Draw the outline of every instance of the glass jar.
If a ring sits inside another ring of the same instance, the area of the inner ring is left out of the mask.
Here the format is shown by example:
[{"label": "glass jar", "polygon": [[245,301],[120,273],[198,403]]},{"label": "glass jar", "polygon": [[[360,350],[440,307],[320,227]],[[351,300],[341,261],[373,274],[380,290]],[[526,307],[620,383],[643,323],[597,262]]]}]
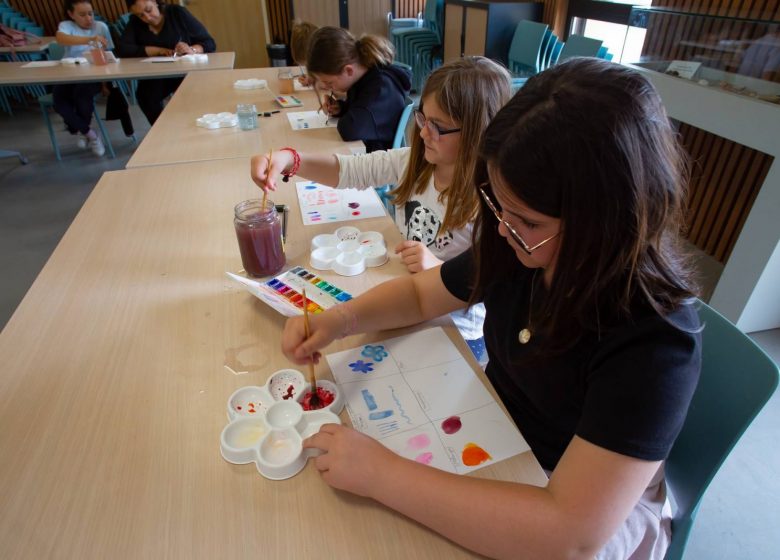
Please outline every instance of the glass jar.
[{"label": "glass jar", "polygon": [[283,243],[283,225],[273,202],[267,199],[264,208],[260,199],[250,199],[237,204],[234,209],[234,224],[243,265],[244,269],[251,277],[264,277],[278,273],[284,266],[286,262]]},{"label": "glass jar", "polygon": [[107,60],[103,48],[99,41],[95,40],[89,42],[90,52],[93,65],[107,65]]},{"label": "glass jar", "polygon": [[256,129],[258,124],[257,115],[257,110],[255,104],[237,104],[237,116],[240,130],[251,130]]}]

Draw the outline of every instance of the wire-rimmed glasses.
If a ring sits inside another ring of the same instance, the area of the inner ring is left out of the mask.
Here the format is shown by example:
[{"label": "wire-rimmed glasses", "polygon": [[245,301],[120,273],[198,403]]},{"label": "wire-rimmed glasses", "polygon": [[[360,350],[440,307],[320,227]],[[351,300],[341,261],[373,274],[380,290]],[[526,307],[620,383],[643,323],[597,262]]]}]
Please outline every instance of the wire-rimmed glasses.
[{"label": "wire-rimmed glasses", "polygon": [[529,246],[511,224],[504,220],[500,211],[495,203],[491,199],[483,188],[490,184],[486,182],[481,184],[478,189],[485,203],[498,220],[499,222],[503,224],[510,234],[513,239],[527,255],[531,255],[536,250],[560,234],[560,231],[532,246]]}]

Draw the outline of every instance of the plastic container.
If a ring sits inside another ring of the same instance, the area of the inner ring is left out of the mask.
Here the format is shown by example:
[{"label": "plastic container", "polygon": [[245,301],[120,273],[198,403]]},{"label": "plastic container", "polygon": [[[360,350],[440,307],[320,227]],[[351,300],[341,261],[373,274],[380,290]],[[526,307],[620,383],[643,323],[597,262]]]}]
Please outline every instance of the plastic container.
[{"label": "plastic container", "polygon": [[284,250],[283,237],[285,213],[280,218],[273,201],[267,198],[265,208],[261,207],[262,201],[258,199],[252,199],[241,202],[234,207],[234,223],[244,270],[252,277],[262,277],[274,275],[284,267],[286,260]]},{"label": "plastic container", "polygon": [[106,56],[101,44],[96,41],[91,41],[89,42],[92,64],[101,66],[107,64]]},{"label": "plastic container", "polygon": [[241,130],[255,130],[258,126],[257,110],[255,104],[238,104],[237,109],[238,125]]},{"label": "plastic container", "polygon": [[288,65],[287,58],[288,60],[288,47],[284,44],[274,43],[276,44],[266,44],[267,51],[271,66],[274,67],[282,67]]},{"label": "plastic container", "polygon": [[305,411],[302,404],[310,388],[299,371],[290,369],[276,371],[264,386],[249,386],[238,389],[228,398],[227,411],[229,423],[223,430],[220,437],[221,454],[226,461],[236,464],[255,463],[260,474],[269,479],[276,480],[290,478],[302,470],[310,456],[318,454],[316,450],[302,450],[302,441],[317,432],[324,423],[342,423],[337,415],[343,408],[343,399],[337,385],[327,380],[317,380],[317,386],[333,394],[333,401],[322,409]]},{"label": "plastic container", "polygon": [[383,237],[380,233],[373,231],[362,232],[358,229],[350,226],[346,226],[337,229],[333,234],[322,234],[312,238],[310,262],[312,267],[318,270],[331,270],[343,276],[352,276],[357,275],[365,271],[366,267],[375,267],[384,264],[388,259],[387,249]]},{"label": "plastic container", "polygon": [[235,113],[223,112],[222,113],[212,114],[214,113],[205,114],[196,119],[196,126],[209,129],[226,128],[234,127],[238,125],[238,117]]}]

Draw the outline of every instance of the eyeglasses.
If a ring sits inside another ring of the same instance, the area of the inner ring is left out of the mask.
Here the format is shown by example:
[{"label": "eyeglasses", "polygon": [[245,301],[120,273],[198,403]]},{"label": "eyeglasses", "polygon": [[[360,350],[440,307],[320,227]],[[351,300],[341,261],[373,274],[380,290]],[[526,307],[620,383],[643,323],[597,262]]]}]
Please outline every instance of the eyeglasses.
[{"label": "eyeglasses", "polygon": [[460,132],[462,128],[447,129],[443,129],[434,122],[428,120],[420,110],[414,109],[414,118],[417,125],[420,129],[427,128],[427,129],[433,141],[438,141],[440,136]]},{"label": "eyeglasses", "polygon": [[513,239],[527,255],[531,255],[536,250],[559,235],[560,231],[536,244],[533,246],[529,246],[511,225],[507,221],[503,219],[502,214],[495,203],[490,198],[484,189],[490,183],[482,183],[478,189],[485,203],[495,216],[499,222],[503,224],[510,234]]}]

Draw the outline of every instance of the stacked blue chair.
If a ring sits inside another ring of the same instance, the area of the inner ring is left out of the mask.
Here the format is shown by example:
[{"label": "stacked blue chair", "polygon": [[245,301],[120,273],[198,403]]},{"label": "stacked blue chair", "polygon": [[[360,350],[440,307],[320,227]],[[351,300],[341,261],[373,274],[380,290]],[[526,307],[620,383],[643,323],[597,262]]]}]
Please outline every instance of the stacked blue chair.
[{"label": "stacked blue chair", "polygon": [[[45,94],[38,97],[38,101],[49,133],[50,138],[57,160],[61,160],[61,155],[50,117],[49,108],[53,108],[53,98],[52,94]],[[93,113],[103,139],[103,142],[112,158],[116,157],[110,138],[103,122],[99,115],[93,100]],[[52,60],[59,60],[65,52],[61,45],[54,43],[49,47],[49,58]],[[134,135],[131,140],[135,141]]]},{"label": "stacked blue chair", "polygon": [[[396,30],[414,28],[421,28],[423,25],[422,12],[418,13],[416,18],[404,18],[394,17],[397,13],[397,8],[392,11],[387,13],[387,17],[388,39],[393,40],[393,32]],[[397,1],[393,3],[397,5]]]},{"label": "stacked blue chair", "polygon": [[547,60],[545,56],[550,43],[554,36],[547,24],[522,19],[516,26],[508,55],[508,68],[513,75],[512,87],[514,91],[522,86],[528,78],[543,70]]},{"label": "stacked blue chair", "polygon": [[391,33],[396,51],[396,59],[412,68],[412,89],[419,92],[431,71],[441,64],[442,36],[443,0],[426,0],[423,18],[423,27],[415,28],[397,29]]},{"label": "stacked blue chair", "polygon": [[664,560],[681,560],[704,493],[723,463],[747,428],[772,395],[778,384],[778,367],[751,339],[725,318],[700,301],[699,315],[704,327],[702,334],[702,362],[700,378],[681,431],[665,463],[666,482],[675,510],[672,523],[672,539]]},{"label": "stacked blue chair", "polygon": [[575,34],[570,36],[566,42],[561,52],[559,59],[561,61],[573,57],[597,57],[602,47],[603,41]]}]

